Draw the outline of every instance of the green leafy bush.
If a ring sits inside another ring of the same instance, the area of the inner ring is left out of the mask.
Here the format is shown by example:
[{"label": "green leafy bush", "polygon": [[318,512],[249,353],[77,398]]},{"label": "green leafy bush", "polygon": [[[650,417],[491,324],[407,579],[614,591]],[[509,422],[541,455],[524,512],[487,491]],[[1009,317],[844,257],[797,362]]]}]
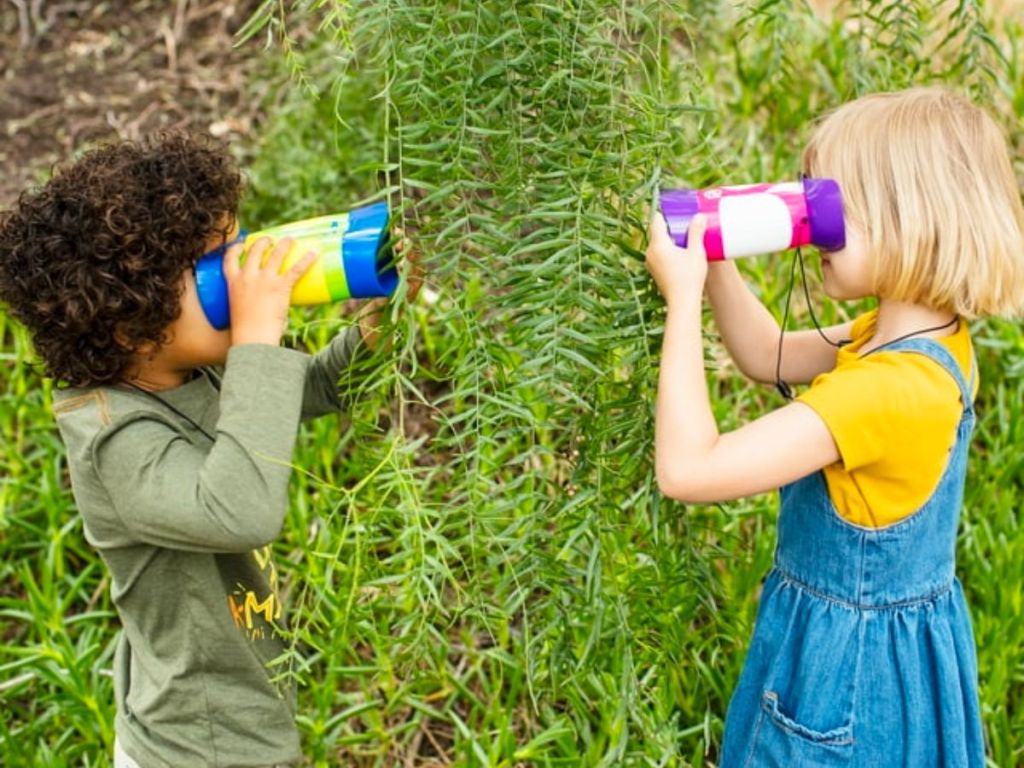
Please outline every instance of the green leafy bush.
[{"label": "green leafy bush", "polygon": [[[732,6],[715,0],[612,2],[295,2],[267,0],[244,33],[267,36],[293,74],[263,132],[244,218],[253,225],[342,209],[383,196],[425,259],[429,289],[415,306],[393,314],[394,349],[376,355],[341,384],[353,400],[350,414],[306,425],[295,458],[294,504],[279,549],[292,615],[294,653],[280,667],[300,680],[300,710],[307,754],[320,765],[710,765],[716,761],[723,715],[750,636],[758,585],[772,558],[775,500],[770,495],[719,506],[684,508],[657,495],[651,467],[652,410],[662,307],[642,266],[643,233],[654,187],[794,178],[802,143],[821,112],[863,92],[940,81],[967,89],[1003,117],[1016,145],[1023,102],[1017,27],[990,28],[974,3],[864,2],[841,4],[827,20],[799,2],[778,0]],[[1,614],[5,617],[0,752],[7,764],[102,764],[110,747],[111,691],[104,673],[114,629],[102,571],[74,523],[60,452],[22,334],[0,324],[12,361],[0,425],[14,450],[5,456]],[[975,327],[984,384],[960,550],[962,575],[974,610],[991,758],[1000,767],[1020,763],[1023,734],[1020,589],[1024,548],[1015,517],[1020,494],[1024,344],[1019,325],[992,321]],[[739,379],[714,337],[708,337],[713,407],[722,430],[731,428],[779,404],[775,393]],[[782,258],[747,261],[742,267],[769,307],[781,310],[790,263]],[[296,342],[319,346],[346,321],[336,307],[296,314]],[[818,315],[833,320],[845,310],[826,303]]]}]

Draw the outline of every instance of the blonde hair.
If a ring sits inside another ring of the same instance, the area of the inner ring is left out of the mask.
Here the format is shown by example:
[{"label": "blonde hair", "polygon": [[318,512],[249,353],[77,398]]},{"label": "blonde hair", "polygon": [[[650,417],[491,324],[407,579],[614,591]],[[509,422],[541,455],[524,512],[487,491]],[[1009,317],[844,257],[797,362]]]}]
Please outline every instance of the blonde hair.
[{"label": "blonde hair", "polygon": [[842,188],[846,221],[863,230],[873,267],[871,277],[876,295],[958,313],[966,318],[1015,314],[1024,310],[1024,212],[1003,133],[987,113],[965,99],[941,88],[917,88],[899,92],[868,95],[842,106],[826,117],[814,132],[804,153],[803,168],[809,175],[835,178]]}]

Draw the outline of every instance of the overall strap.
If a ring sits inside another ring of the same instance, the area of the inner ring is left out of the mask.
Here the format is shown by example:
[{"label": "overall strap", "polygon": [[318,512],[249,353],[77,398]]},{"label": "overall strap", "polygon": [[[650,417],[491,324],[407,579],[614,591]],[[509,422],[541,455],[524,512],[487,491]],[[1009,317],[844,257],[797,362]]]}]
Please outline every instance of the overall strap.
[{"label": "overall strap", "polygon": [[947,348],[935,339],[922,338],[904,340],[881,346],[868,353],[870,355],[878,352],[905,351],[915,352],[926,355],[943,367],[956,382],[961,394],[961,400],[966,413],[973,413],[973,403],[972,394],[975,382],[977,363],[972,351],[971,369],[969,377],[969,382],[965,380],[960,366]]}]

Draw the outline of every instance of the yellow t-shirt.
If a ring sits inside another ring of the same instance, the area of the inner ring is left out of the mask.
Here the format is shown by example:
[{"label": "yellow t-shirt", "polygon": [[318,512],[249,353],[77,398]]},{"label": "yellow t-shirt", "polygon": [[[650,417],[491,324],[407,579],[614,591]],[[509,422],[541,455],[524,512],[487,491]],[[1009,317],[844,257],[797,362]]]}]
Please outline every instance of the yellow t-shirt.
[{"label": "yellow t-shirt", "polygon": [[[946,466],[963,408],[957,383],[942,366],[929,357],[919,353],[881,350],[861,357],[858,350],[874,335],[878,313],[877,309],[858,317],[851,329],[852,342],[838,350],[836,368],[815,378],[810,388],[796,399],[813,408],[829,427],[842,459],[823,470],[831,498],[839,514],[850,522],[867,527],[883,527],[904,518],[920,508],[933,493]],[[973,352],[966,323],[962,319],[956,332],[936,340],[950,352],[969,383]]]}]

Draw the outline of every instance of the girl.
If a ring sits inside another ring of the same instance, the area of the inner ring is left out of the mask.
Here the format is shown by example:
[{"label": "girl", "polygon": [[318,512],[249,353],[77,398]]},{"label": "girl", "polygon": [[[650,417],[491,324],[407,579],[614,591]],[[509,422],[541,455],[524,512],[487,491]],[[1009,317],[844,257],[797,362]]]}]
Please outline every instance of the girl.
[{"label": "girl", "polygon": [[[1024,305],[1024,215],[1004,139],[994,122],[972,103],[939,89],[917,89],[860,98],[838,109],[816,129],[802,159],[805,174],[837,179],[843,192],[847,236],[845,249],[821,255],[824,289],[835,300],[877,297],[879,307],[848,324],[779,336],[778,324],[745,286],[733,263],[719,262],[709,268],[702,249],[704,221],[694,220],[685,251],[674,246],[662,221],[653,221],[646,263],[668,305],[656,416],[656,471],[662,493],[687,502],[718,502],[782,487],[775,565],[765,581],[750,651],[727,713],[721,766],[984,766],[973,633],[960,584],[954,576],[954,549],[978,379],[966,319],[1018,312]],[[796,401],[722,436],[710,409],[702,362],[701,294],[705,284],[722,338],[741,371],[755,380],[812,383]]]}]

